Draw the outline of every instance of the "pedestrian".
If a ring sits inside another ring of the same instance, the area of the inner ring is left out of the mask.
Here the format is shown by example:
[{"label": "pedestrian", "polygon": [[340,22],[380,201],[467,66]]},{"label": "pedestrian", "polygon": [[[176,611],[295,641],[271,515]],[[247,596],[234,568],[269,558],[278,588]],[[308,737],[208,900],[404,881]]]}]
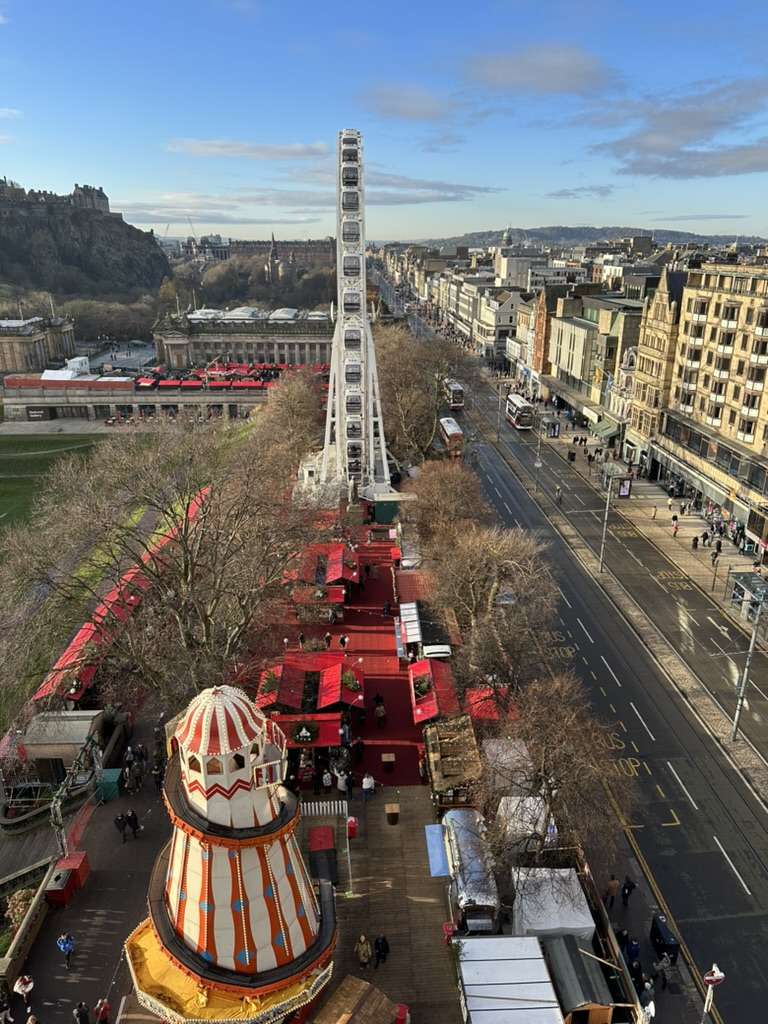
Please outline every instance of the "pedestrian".
[{"label": "pedestrian", "polygon": [[137,759],[130,765],[130,770],[132,789],[135,792],[139,792],[143,787],[143,764]]},{"label": "pedestrian", "polygon": [[628,874],[627,874],[621,889],[622,904],[627,907],[631,896],[636,887],[636,883],[632,880]]},{"label": "pedestrian", "polygon": [[11,1024],[13,1021],[10,1011],[10,994],[4,981],[0,989],[0,1024]]},{"label": "pedestrian", "polygon": [[718,555],[721,553],[722,547],[722,540],[718,538],[718,539],[715,543],[715,549]]},{"label": "pedestrian", "polygon": [[673,537],[677,537],[679,529],[678,523],[676,521],[673,525],[673,531],[672,529]]},{"label": "pedestrian", "polygon": [[387,938],[381,933],[374,939],[374,954],[375,958],[374,965],[374,969],[378,969],[379,963],[386,963],[390,950],[389,944]]},{"label": "pedestrian", "polygon": [[685,502],[681,502],[680,505],[680,516],[684,516],[686,512],[687,506]]},{"label": "pedestrian", "polygon": [[304,631],[300,631],[297,638],[300,650],[304,649],[305,636],[303,632]]},{"label": "pedestrian", "polygon": [[148,761],[148,753],[146,748],[143,744],[139,743],[135,748],[134,752],[135,756],[135,759],[143,764]]},{"label": "pedestrian", "polygon": [[372,957],[372,951],[371,944],[364,934],[361,934],[354,948],[354,952],[357,957],[361,969],[366,970]]},{"label": "pedestrian", "polygon": [[671,496],[667,500],[668,510],[671,512],[673,504],[673,500]]},{"label": "pedestrian", "polygon": [[322,769],[318,766],[313,773],[313,795],[319,796],[321,792],[322,782]]},{"label": "pedestrian", "polygon": [[375,705],[374,714],[378,728],[382,728],[385,726],[387,714],[385,705],[382,699],[382,702]]},{"label": "pedestrian", "polygon": [[562,488],[558,485],[555,491],[555,500],[557,505],[562,505]]},{"label": "pedestrian", "polygon": [[130,809],[125,816],[127,825],[132,831],[134,839],[137,839],[139,831],[143,830],[143,826],[140,825],[139,820],[134,810]]},{"label": "pedestrian", "polygon": [[346,650],[349,638],[346,634],[342,634],[339,638],[339,645],[342,650]]},{"label": "pedestrian", "polygon": [[644,981],[642,989],[640,993],[640,1005],[645,1008],[653,1001],[654,993],[653,987],[651,981]]},{"label": "pedestrian", "polygon": [[388,600],[383,603],[383,613],[384,617],[389,617],[391,610],[391,605]]},{"label": "pedestrian", "polygon": [[369,771],[363,775],[362,782],[362,788],[363,800],[366,802],[375,795],[375,780]]},{"label": "pedestrian", "polygon": [[326,632],[324,635],[324,643],[326,649],[330,649],[331,646],[332,636],[330,632]]},{"label": "pedestrian", "polygon": [[652,514],[651,516],[652,520],[656,520],[657,516],[657,506],[654,504],[652,507]]},{"label": "pedestrian", "polygon": [[128,825],[125,814],[121,813],[114,818],[114,823],[116,828],[120,834],[122,839],[122,842],[125,843],[127,838],[126,833]]},{"label": "pedestrian", "polygon": [[616,932],[616,937],[619,948],[622,954],[626,954],[627,949],[630,937],[627,929],[623,928]]},{"label": "pedestrian", "polygon": [[364,573],[366,577],[369,577],[371,572],[371,567],[370,563],[366,563],[364,567]]},{"label": "pedestrian", "polygon": [[642,986],[643,976],[642,966],[639,960],[639,942],[635,939],[631,939],[627,949],[627,958],[629,961],[629,972],[632,978],[638,992]]},{"label": "pedestrian", "polygon": [[128,766],[132,764],[135,759],[135,755],[132,748],[129,744],[124,752],[123,761],[124,765]]},{"label": "pedestrian", "polygon": [[671,970],[672,964],[669,954],[665,951],[659,959],[659,960],[653,963],[654,979],[655,981],[658,977],[661,981],[661,987],[663,991],[667,988],[669,971]]},{"label": "pedestrian", "polygon": [[31,975],[25,974],[19,976],[14,984],[13,991],[22,997],[27,1014],[31,1009],[31,993],[34,987],[34,981]]},{"label": "pedestrian", "polygon": [[346,799],[348,794],[348,778],[347,773],[342,769],[337,775],[337,790],[340,798]]},{"label": "pedestrian", "polygon": [[97,1002],[94,1008],[94,1017],[97,1024],[109,1024],[109,1021],[111,1013],[111,1007],[106,998],[100,998]]},{"label": "pedestrian", "polygon": [[70,933],[63,932],[57,940],[58,949],[64,954],[65,964],[68,971],[71,967],[71,959],[75,949],[75,939]]},{"label": "pedestrian", "polygon": [[164,774],[162,764],[159,760],[156,759],[151,770],[151,774],[156,787],[156,792],[161,793],[162,792],[163,778]]},{"label": "pedestrian", "polygon": [[283,639],[284,650],[287,651],[289,646],[289,640],[286,636]]},{"label": "pedestrian", "polygon": [[84,1001],[79,1001],[73,1011],[73,1017],[76,1024],[90,1024],[90,1014],[88,1006]]},{"label": "pedestrian", "polygon": [[704,530],[701,536],[702,546],[705,547],[710,543],[710,536],[707,530]]},{"label": "pedestrian", "polygon": [[711,554],[711,562],[713,567],[714,567],[719,557],[719,553],[717,550],[713,550]]},{"label": "pedestrian", "polygon": [[698,549],[699,542],[699,538],[697,534],[692,537],[691,545],[692,543],[692,550],[695,551]]},{"label": "pedestrian", "polygon": [[611,909],[614,907],[615,900],[620,888],[620,882],[612,873],[607,884],[603,900],[606,908]]},{"label": "pedestrian", "polygon": [[123,787],[126,792],[131,793],[133,792],[133,782],[132,765],[125,765],[122,771],[122,775]]},{"label": "pedestrian", "polygon": [[330,770],[326,768],[323,773],[322,779],[324,791],[326,794],[330,794],[333,780]]}]

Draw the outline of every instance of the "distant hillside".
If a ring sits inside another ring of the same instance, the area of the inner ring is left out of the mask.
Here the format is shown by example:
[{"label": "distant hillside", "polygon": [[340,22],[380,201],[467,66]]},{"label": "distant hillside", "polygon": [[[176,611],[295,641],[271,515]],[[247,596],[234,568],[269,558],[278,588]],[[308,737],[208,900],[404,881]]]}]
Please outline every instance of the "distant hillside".
[{"label": "distant hillside", "polygon": [[119,215],[55,204],[3,203],[0,212],[0,282],[30,289],[50,291],[60,296],[75,295],[83,297],[135,295],[143,291],[156,290],[170,270],[167,258],[157,245],[153,235],[125,223]]},{"label": "distant hillside", "polygon": [[[576,245],[637,235],[652,235],[656,241],[663,244],[670,243],[731,244],[734,240],[734,235],[705,235],[669,229],[653,229],[634,227],[606,226],[602,227],[557,225],[529,229],[515,228],[508,229],[513,243],[533,242],[548,245]],[[480,231],[438,239],[419,239],[418,244],[444,245],[448,246],[463,245],[474,247],[500,244],[505,230],[503,229]],[[767,240],[758,236],[742,236],[738,240],[744,243],[761,243]]]}]

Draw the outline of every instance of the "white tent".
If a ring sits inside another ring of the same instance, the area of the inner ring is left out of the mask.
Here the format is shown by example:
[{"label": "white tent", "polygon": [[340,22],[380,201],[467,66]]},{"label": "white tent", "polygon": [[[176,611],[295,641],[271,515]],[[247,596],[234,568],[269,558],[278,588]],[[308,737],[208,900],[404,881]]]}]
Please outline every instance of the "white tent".
[{"label": "white tent", "polygon": [[595,932],[595,925],[576,870],[570,869],[523,868],[513,870],[513,876],[517,874],[517,890],[513,911],[513,930],[517,935],[536,936],[540,937],[572,935],[586,943],[590,943]]},{"label": "white tent", "polygon": [[502,936],[501,937],[463,938],[459,945],[459,967],[461,992],[466,1009],[465,1020],[470,1024],[524,1024],[563,1024],[563,1018],[538,939],[533,938]]}]

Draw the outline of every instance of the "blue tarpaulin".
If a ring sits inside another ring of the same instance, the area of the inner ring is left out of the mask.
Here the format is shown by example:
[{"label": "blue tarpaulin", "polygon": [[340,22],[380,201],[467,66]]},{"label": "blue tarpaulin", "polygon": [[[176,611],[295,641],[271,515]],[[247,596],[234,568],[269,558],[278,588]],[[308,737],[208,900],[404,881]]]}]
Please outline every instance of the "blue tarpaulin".
[{"label": "blue tarpaulin", "polygon": [[445,846],[443,826],[439,824],[425,825],[426,840],[431,877],[444,877],[450,875]]}]

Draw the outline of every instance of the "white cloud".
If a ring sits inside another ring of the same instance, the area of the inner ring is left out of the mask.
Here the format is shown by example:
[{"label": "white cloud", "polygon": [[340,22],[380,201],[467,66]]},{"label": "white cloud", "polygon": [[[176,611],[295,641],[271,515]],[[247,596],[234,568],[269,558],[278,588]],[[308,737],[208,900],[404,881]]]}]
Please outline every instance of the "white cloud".
[{"label": "white cloud", "polygon": [[468,65],[468,75],[475,81],[499,90],[547,95],[568,95],[585,96],[600,92],[618,81],[618,74],[598,57],[576,46],[564,45],[537,45],[518,51],[513,48],[504,53],[472,58]]},{"label": "white cloud", "polygon": [[545,194],[550,198],[554,198],[575,199],[593,197],[598,198],[606,198],[612,194],[615,190],[615,186],[606,184],[605,185],[596,184],[569,188],[564,188]]},{"label": "white cloud", "polygon": [[7,24],[9,19],[4,15],[0,12],[0,26],[6,24]]},{"label": "white cloud", "polygon": [[13,141],[12,137],[4,135],[0,135],[0,145],[9,144]]},{"label": "white cloud", "polygon": [[19,109],[4,107],[0,107],[0,120],[9,120],[21,118],[22,113]]},{"label": "white cloud", "polygon": [[167,147],[170,151],[198,156],[229,157],[268,161],[277,161],[318,158],[329,152],[328,147],[325,143],[268,144],[221,140],[191,139],[172,139]]},{"label": "white cloud", "polygon": [[417,121],[438,121],[455,114],[460,105],[456,100],[418,85],[405,85],[403,86],[382,86],[371,89],[363,95],[363,104],[373,113],[383,118]]}]

